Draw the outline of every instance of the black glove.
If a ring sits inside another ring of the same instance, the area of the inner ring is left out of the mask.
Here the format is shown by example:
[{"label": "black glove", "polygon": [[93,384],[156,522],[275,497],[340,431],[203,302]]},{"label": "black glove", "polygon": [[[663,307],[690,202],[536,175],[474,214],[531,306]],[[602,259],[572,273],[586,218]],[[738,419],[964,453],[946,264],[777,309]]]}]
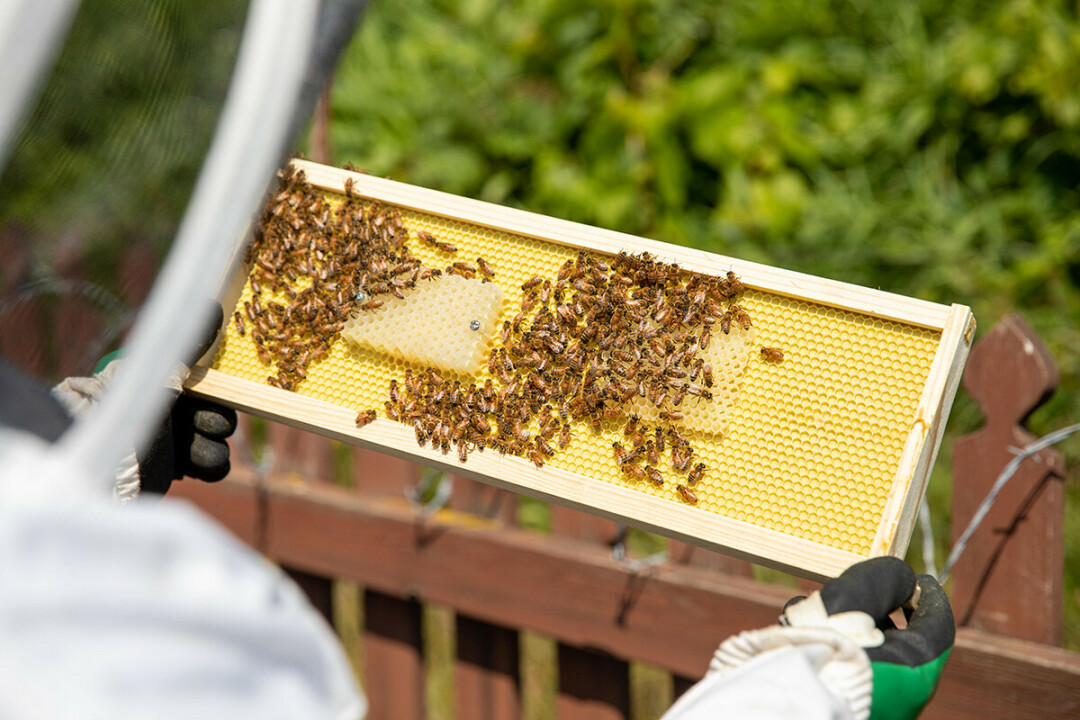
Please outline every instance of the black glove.
[{"label": "black glove", "polygon": [[165,494],[174,480],[187,476],[213,482],[223,479],[230,471],[229,447],[225,440],[235,431],[237,420],[235,411],[211,402],[180,395],[146,451],[136,454],[139,465],[140,491]]},{"label": "black glove", "polygon": [[[919,715],[935,690],[955,640],[955,624],[950,604],[940,584],[930,575],[916,575],[906,563],[895,557],[879,557],[856,564],[822,587],[820,597],[828,616],[851,611],[860,611],[869,615],[883,633],[884,640],[879,646],[864,648],[871,662],[874,679],[871,720],[911,720]],[[899,630],[889,617],[890,613],[902,607],[907,618],[907,627]],[[806,598],[799,597],[791,599],[784,608],[786,618],[789,609]]]},{"label": "black glove", "polygon": [[[163,494],[169,489],[173,480],[187,476],[211,482],[219,481],[227,475],[230,469],[228,438],[236,429],[237,419],[235,411],[212,402],[180,394],[146,450],[136,453],[139,469],[141,491]],[[212,346],[223,320],[223,312],[219,304],[214,303],[211,322],[203,342],[187,359],[187,365],[193,364]]]}]

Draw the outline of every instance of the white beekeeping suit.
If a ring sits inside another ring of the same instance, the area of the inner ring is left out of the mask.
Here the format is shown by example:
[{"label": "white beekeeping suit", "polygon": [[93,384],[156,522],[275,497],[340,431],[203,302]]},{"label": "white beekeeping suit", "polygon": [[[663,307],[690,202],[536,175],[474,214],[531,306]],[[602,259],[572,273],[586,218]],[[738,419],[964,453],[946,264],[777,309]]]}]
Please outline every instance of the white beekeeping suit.
[{"label": "white beekeeping suit", "polygon": [[[131,336],[125,364],[99,396],[54,443],[22,430],[0,426],[0,717],[21,720],[41,718],[329,718],[349,720],[363,716],[367,707],[333,631],[286,576],[187,504],[171,500],[119,503],[114,495],[117,469],[133,448],[143,446],[165,412],[170,395],[162,392],[181,357],[197,344],[207,318],[193,308],[191,298],[214,297],[236,256],[246,229],[294,134],[311,57],[326,59],[327,51],[315,49],[317,22],[327,23],[324,3],[253,0],[229,95],[210,151],[171,252]],[[0,167],[5,162],[15,131],[78,5],[67,0],[32,0],[0,4]]]},{"label": "white beekeeping suit", "polygon": [[122,507],[110,499],[102,502],[5,504],[0,514],[0,718],[74,718],[110,720],[157,718],[330,718],[349,720],[362,717],[365,705],[334,633],[291,580],[183,501],[136,501]]}]

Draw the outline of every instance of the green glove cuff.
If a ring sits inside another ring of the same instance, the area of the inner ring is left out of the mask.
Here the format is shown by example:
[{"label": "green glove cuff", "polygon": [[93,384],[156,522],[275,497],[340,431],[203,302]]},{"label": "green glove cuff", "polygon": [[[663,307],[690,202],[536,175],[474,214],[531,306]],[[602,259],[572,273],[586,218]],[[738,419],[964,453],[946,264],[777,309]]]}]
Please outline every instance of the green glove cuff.
[{"label": "green glove cuff", "polygon": [[100,359],[94,368],[91,374],[95,375],[104,370],[109,363],[123,355],[125,350],[124,348],[120,348],[109,353]]},{"label": "green glove cuff", "polygon": [[952,648],[949,648],[935,659],[922,665],[911,666],[885,662],[872,662],[873,682],[872,700],[870,720],[914,720],[930,700],[937,686]]}]

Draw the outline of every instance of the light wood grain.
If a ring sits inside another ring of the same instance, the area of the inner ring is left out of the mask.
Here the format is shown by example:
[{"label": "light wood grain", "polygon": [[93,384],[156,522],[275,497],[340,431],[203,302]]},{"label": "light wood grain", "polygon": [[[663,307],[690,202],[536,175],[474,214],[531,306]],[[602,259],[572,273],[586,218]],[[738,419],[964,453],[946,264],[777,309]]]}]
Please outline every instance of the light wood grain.
[{"label": "light wood grain", "polygon": [[892,489],[882,514],[882,519],[871,548],[871,555],[892,554],[902,557],[906,551],[920,503],[938,450],[954,397],[958,388],[974,331],[974,320],[969,308],[961,305],[952,305],[950,312],[899,462]]},{"label": "light wood grain", "polygon": [[614,484],[548,466],[538,469],[530,461],[491,452],[470,454],[467,463],[460,463],[455,455],[417,446],[413,431],[401,423],[380,418],[361,429],[356,429],[354,412],[326,402],[201,367],[194,367],[185,388],[192,394],[349,443],[373,449],[544,500],[616,520],[643,529],[782,570],[817,579],[833,577],[863,556],[714,514]]},{"label": "light wood grain", "polygon": [[950,307],[900,295],[706,252],[519,210],[296,159],[294,166],[303,171],[309,184],[343,195],[345,179],[353,179],[353,195],[527,237],[612,255],[622,252],[649,252],[664,260],[696,272],[719,276],[733,269],[747,286],[785,296],[818,303],[875,317],[935,330],[944,330]]}]

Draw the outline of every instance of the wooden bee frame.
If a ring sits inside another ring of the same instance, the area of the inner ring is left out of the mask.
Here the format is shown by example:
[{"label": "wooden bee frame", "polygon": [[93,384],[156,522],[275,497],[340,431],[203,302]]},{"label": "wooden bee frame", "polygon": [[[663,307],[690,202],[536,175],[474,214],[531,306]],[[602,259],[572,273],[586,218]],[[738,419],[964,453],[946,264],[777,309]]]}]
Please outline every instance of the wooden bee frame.
[{"label": "wooden bee frame", "polygon": [[[498,237],[526,239],[531,245],[589,251],[603,255],[647,252],[691,272],[716,276],[733,270],[752,293],[763,318],[763,343],[782,346],[784,357],[751,358],[755,370],[743,380],[756,409],[744,410],[725,454],[745,445],[747,461],[712,483],[719,499],[696,506],[675,499],[675,482],[665,497],[591,471],[557,466],[555,461],[539,469],[526,459],[492,452],[472,453],[463,464],[455,454],[418,446],[411,427],[382,417],[357,428],[358,406],[308,394],[302,385],[293,393],[223,369],[231,353],[240,353],[238,338],[215,349],[194,369],[187,384],[188,392],[252,413],[356,445],[366,447],[803,576],[825,580],[867,556],[904,555],[974,332],[974,319],[965,305],[946,306],[533,214],[304,161],[294,161],[311,185],[329,193],[344,194],[347,181],[353,196],[396,207],[416,217],[452,224],[478,243],[492,243],[486,257],[498,266]],[[247,267],[219,293],[228,318],[244,290]],[[906,387],[890,407],[891,419],[878,424],[873,398]],[[856,476],[865,457],[888,469],[849,483],[844,470],[850,465]],[[832,335],[794,317],[815,318],[837,330]],[[867,397],[865,405],[846,405],[850,397]],[[803,388],[817,388],[813,397],[802,397]],[[821,417],[805,410],[821,403]],[[847,379],[830,381],[834,368]],[[821,459],[807,463],[800,456]]]}]

